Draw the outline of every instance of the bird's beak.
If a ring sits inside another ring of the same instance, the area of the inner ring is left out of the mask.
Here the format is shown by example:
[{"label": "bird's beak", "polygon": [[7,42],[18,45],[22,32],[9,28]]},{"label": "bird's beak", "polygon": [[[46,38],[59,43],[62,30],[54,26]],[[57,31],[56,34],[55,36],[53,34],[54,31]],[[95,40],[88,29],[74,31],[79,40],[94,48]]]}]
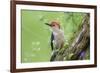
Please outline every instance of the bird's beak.
[{"label": "bird's beak", "polygon": [[51,27],[52,26],[48,23],[44,23],[47,25]]}]

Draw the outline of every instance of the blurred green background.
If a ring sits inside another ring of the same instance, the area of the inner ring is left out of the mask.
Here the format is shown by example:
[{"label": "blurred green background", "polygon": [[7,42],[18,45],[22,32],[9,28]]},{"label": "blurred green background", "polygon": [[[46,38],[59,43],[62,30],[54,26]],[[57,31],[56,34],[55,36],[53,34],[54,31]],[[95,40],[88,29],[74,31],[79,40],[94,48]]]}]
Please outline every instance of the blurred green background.
[{"label": "blurred green background", "polygon": [[83,17],[86,13],[72,12],[64,12],[48,11],[43,11],[27,10],[21,10],[21,61],[22,63],[39,62],[48,62],[50,60],[51,54],[50,40],[51,34],[50,27],[47,26],[43,23],[49,23],[54,20],[56,20],[60,22],[61,28],[64,31],[66,43],[65,44],[69,45],[70,42],[75,35],[76,32],[80,29],[81,25],[81,24]]}]

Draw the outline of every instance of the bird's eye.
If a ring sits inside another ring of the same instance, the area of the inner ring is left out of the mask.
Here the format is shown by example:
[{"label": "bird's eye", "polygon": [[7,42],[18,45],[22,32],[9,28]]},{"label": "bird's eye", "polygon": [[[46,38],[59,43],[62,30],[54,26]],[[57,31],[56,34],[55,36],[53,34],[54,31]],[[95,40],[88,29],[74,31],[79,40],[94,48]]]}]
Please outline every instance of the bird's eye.
[{"label": "bird's eye", "polygon": [[56,25],[51,25],[54,26]]}]

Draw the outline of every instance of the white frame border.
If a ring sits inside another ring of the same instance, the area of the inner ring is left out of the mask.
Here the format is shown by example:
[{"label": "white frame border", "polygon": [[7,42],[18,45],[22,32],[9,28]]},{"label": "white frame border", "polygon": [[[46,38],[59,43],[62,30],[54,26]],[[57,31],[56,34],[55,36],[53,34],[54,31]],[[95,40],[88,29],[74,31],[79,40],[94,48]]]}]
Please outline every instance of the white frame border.
[{"label": "white frame border", "polygon": [[[85,65],[94,64],[94,9],[79,8],[73,8],[65,7],[67,8],[63,7],[57,7],[43,6],[29,5],[16,5],[16,67],[17,69],[28,68],[38,68],[43,67],[41,68],[46,67],[53,67],[57,66],[55,67],[60,66],[68,66],[81,65]],[[90,60],[75,61],[69,61],[57,62],[59,61],[55,62],[46,62],[32,63],[21,63],[21,36],[20,38],[21,34],[21,28],[20,30],[21,26],[21,15],[20,13],[21,9],[34,10],[43,10],[47,11],[45,10],[50,11],[59,11],[74,12],[83,12],[90,13],[90,37],[91,35],[90,40],[90,46],[91,44],[90,49]]]}]

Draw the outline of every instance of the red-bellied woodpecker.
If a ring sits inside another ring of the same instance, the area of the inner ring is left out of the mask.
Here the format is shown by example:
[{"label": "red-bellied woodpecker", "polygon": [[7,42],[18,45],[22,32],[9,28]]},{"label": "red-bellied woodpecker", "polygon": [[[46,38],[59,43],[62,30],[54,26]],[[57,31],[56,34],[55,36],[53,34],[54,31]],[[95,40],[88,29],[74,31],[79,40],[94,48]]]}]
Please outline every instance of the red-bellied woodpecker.
[{"label": "red-bellied woodpecker", "polygon": [[52,54],[51,60],[49,61],[54,61],[54,59],[59,49],[63,48],[65,39],[64,38],[64,33],[61,29],[60,24],[58,21],[53,21],[49,24],[50,23],[44,23],[47,25],[51,27],[52,28],[51,41],[51,47],[53,51]]}]

